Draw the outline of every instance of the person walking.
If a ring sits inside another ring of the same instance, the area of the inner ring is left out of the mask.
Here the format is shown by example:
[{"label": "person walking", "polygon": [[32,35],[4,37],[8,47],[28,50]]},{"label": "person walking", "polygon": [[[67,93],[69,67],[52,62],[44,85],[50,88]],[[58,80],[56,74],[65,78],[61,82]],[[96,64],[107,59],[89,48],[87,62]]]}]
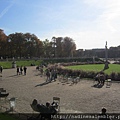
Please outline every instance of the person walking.
[{"label": "person walking", "polygon": [[17,74],[18,76],[20,71],[19,70],[19,66],[17,66]]},{"label": "person walking", "polygon": [[24,75],[26,75],[27,67],[25,65],[23,71],[24,69]]},{"label": "person walking", "polygon": [[20,68],[20,73],[22,76],[23,69],[22,65]]},{"label": "person walking", "polygon": [[3,68],[4,67],[0,66],[0,72],[2,75]]},{"label": "person walking", "polygon": [[50,73],[49,69],[46,69],[46,74],[47,78],[46,82],[50,81]]}]

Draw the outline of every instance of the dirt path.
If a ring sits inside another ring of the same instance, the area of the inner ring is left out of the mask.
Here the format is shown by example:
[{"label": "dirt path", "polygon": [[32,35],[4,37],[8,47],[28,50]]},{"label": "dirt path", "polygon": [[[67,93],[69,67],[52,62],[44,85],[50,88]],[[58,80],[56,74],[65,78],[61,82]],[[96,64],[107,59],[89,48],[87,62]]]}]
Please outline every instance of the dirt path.
[{"label": "dirt path", "polygon": [[[28,67],[26,76],[22,75],[17,76],[16,73],[16,69],[5,69],[3,72],[3,76],[1,81],[0,79],[0,88],[2,87],[6,89],[10,94],[9,93],[9,98],[13,97],[17,97],[16,107],[16,111],[24,113],[25,112],[29,113],[32,112],[30,105],[33,99],[36,98],[39,102],[45,104],[47,100],[48,101],[52,102],[52,98],[55,96],[60,97],[60,102],[61,112],[76,112],[89,113],[93,113],[100,112],[100,111],[102,107],[106,107],[108,112],[115,113],[120,113],[120,83],[112,83],[112,85],[110,88],[106,88],[106,85],[101,88],[97,88],[93,87],[94,83],[93,81],[89,80],[81,80],[78,84],[74,85],[59,82],[59,80],[56,80],[58,81],[47,84],[42,84],[44,83],[46,79],[45,77],[41,77],[40,78],[39,73],[35,68],[37,67]],[[4,104],[7,105],[8,107],[8,104]],[[5,103],[0,103],[3,104]]]}]

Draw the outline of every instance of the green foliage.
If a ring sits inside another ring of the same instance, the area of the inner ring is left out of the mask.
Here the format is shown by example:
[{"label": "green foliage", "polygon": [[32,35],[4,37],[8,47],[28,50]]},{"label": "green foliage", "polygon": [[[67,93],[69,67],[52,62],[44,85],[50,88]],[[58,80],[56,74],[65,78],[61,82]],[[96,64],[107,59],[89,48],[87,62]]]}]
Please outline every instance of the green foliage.
[{"label": "green foliage", "polygon": [[[86,65],[81,65],[69,66],[65,67],[66,71],[69,70],[73,70],[74,71],[78,70],[80,72],[81,78],[94,78],[98,72],[102,71],[104,67],[104,64],[90,64]],[[120,81],[120,65],[118,64],[109,64],[109,69],[108,69],[104,71],[106,78],[107,79],[108,78],[112,78],[110,79]]]},{"label": "green foliage", "polygon": [[[76,65],[77,63],[78,62],[85,63],[83,62],[87,63],[91,63],[92,65],[93,61],[93,60],[92,56],[91,58],[71,58],[67,57],[69,58],[54,58],[44,59],[45,62],[54,63],[68,63],[68,64],[73,62],[77,62],[75,63]],[[98,58],[95,58],[96,64],[98,62],[99,63],[103,63],[103,61]]]}]

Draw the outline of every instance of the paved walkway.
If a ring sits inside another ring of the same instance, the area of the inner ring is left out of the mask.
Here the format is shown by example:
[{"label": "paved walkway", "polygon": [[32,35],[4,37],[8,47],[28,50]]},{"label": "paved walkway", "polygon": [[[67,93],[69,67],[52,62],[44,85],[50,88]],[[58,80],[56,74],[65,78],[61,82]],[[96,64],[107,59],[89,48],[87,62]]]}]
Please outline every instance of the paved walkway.
[{"label": "paved walkway", "polygon": [[[40,71],[36,71],[36,67],[32,67],[28,67],[26,76],[22,75],[16,75],[16,69],[6,69],[3,71],[2,80],[0,80],[0,88],[2,87],[4,88],[10,93],[8,98],[15,97],[17,98],[15,110],[22,113],[28,113],[32,112],[30,105],[35,97],[39,102],[40,103],[45,104],[47,100],[48,101],[52,102],[52,98],[55,96],[60,98],[61,113],[62,112],[71,112],[69,113],[75,112],[88,113],[92,113],[100,112],[100,111],[102,107],[106,107],[108,110],[108,112],[114,113],[119,112],[120,114],[120,83],[113,83],[111,87],[110,88],[106,88],[106,86],[101,87],[103,88],[97,88],[92,86],[95,84],[92,80],[81,80],[78,84],[74,85],[59,82],[59,80],[52,82],[48,84],[45,84],[46,77],[40,77],[39,72]],[[2,105],[9,107],[9,105],[10,104],[1,102]]]}]

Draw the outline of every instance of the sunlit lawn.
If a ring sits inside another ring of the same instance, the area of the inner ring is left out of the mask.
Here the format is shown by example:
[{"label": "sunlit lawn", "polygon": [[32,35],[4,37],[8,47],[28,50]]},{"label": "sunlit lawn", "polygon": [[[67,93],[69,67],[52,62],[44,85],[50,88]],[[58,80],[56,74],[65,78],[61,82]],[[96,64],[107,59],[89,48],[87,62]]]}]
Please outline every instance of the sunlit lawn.
[{"label": "sunlit lawn", "polygon": [[[25,66],[30,66],[32,63],[36,65],[40,65],[41,61],[39,60],[35,61],[37,60],[26,60],[24,61],[16,61],[16,65],[18,66],[22,66],[20,65]],[[1,61],[0,64],[1,67],[2,65],[4,69],[8,68],[12,68],[12,61]]]},{"label": "sunlit lawn", "polygon": [[[90,71],[98,72],[104,69],[104,64],[92,64],[88,65],[78,65],[72,66],[68,66],[65,68],[76,70]],[[107,74],[111,74],[112,72],[119,73],[120,73],[120,65],[116,64],[109,64],[109,69],[105,70],[106,75]]]},{"label": "sunlit lawn", "polygon": [[[82,65],[68,66],[65,68],[76,70],[91,71],[98,72],[104,69],[104,64],[90,64],[88,65]],[[40,60],[34,61],[36,60],[28,60],[24,61],[16,61],[17,66],[22,66],[20,65],[25,66],[30,66],[32,63],[36,65],[40,65],[41,61]],[[119,73],[120,73],[120,65],[116,64],[109,64],[109,69],[105,70],[106,75],[107,74],[111,74],[112,72]],[[0,62],[0,66],[3,66],[3,68],[12,68],[12,61],[3,61],[5,62]]]}]

